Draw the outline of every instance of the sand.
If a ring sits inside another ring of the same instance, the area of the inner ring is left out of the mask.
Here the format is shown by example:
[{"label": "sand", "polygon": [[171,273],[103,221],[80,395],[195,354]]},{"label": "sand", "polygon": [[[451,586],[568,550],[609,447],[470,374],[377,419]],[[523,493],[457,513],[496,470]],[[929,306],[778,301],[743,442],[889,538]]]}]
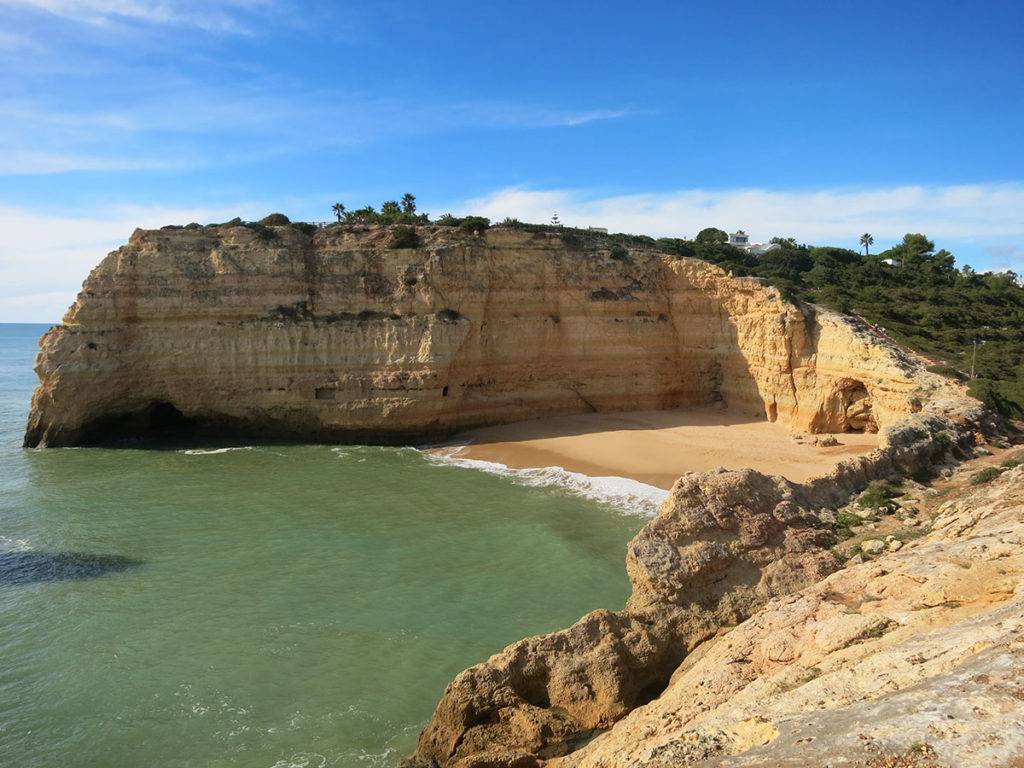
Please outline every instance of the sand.
[{"label": "sand", "polygon": [[805,434],[798,443],[790,427],[704,408],[650,412],[586,414],[549,418],[471,430],[461,434],[455,441],[468,443],[457,452],[457,457],[500,463],[516,470],[554,466],[586,475],[625,477],[668,490],[681,474],[723,467],[730,469],[751,468],[800,482],[828,473],[837,462],[851,456],[865,454],[879,446],[878,434],[835,434],[841,445],[826,448],[813,444],[814,436]]}]

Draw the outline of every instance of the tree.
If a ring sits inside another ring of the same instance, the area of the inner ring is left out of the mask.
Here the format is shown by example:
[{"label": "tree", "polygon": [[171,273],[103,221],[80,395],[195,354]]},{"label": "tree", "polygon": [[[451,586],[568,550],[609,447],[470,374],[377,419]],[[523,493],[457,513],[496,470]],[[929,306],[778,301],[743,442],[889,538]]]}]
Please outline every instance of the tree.
[{"label": "tree", "polygon": [[405,193],[401,199],[401,209],[403,214],[412,215],[415,213],[416,209],[415,196],[410,193]]},{"label": "tree", "polygon": [[872,235],[868,233],[865,233],[861,235],[859,242],[864,248],[865,256],[869,255],[869,247],[874,243],[874,239]]},{"label": "tree", "polygon": [[389,222],[398,220],[400,217],[402,212],[398,201],[387,201],[382,204],[380,212],[381,216],[384,220]]},{"label": "tree", "polygon": [[701,230],[695,237],[695,242],[702,243],[713,243],[717,242],[724,243],[728,241],[728,235],[725,231],[713,227],[709,227]]},{"label": "tree", "polygon": [[337,202],[332,205],[332,210],[337,219],[338,222],[341,222],[346,212],[346,208],[345,205],[339,202]]},{"label": "tree", "polygon": [[550,222],[552,226],[558,227],[562,226],[557,212],[556,210],[553,215]]}]

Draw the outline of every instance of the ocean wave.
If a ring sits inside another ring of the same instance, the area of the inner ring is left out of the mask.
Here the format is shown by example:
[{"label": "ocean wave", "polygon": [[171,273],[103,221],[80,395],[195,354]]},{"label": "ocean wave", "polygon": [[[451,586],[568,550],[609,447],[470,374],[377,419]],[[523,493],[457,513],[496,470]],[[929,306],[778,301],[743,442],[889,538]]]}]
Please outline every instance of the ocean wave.
[{"label": "ocean wave", "polygon": [[244,451],[253,450],[255,446],[234,446],[212,449],[190,449],[178,451],[180,453],[186,455],[210,455],[221,454],[236,451]]},{"label": "ocean wave", "polygon": [[669,496],[669,491],[631,479],[617,476],[590,476],[570,471],[558,466],[524,469],[514,469],[500,463],[467,458],[459,456],[461,446],[453,449],[432,449],[424,454],[431,463],[442,465],[452,465],[486,472],[510,478],[520,484],[532,487],[551,487],[562,488],[576,495],[607,504],[629,514],[653,517],[662,503]]}]

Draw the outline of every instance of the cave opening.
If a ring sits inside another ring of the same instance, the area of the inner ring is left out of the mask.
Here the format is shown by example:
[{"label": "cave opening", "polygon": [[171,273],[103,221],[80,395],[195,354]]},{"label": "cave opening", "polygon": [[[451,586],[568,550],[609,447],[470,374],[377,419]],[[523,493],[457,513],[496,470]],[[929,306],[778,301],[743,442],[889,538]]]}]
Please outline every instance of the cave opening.
[{"label": "cave opening", "polygon": [[170,401],[153,401],[140,408],[130,411],[105,415],[91,421],[83,427],[81,443],[93,445],[132,442],[168,443],[188,439],[194,435],[198,426],[196,421],[187,417]]}]

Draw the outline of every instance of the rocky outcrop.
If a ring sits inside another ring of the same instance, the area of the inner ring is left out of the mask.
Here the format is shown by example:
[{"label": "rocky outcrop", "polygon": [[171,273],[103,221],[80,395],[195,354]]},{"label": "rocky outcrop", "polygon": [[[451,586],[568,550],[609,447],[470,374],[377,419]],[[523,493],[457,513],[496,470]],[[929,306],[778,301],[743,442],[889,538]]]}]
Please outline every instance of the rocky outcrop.
[{"label": "rocky outcrop", "polygon": [[682,768],[686,766],[758,766],[788,768],[808,766],[1014,766],[1024,759],[1024,467],[1016,468],[985,487],[956,491],[940,505],[929,534],[871,562],[851,566],[802,591],[773,600],[747,621],[685,659],[658,700],[633,712],[607,733],[552,766],[566,768]]},{"label": "rocky outcrop", "polygon": [[792,483],[747,470],[688,476],[679,481],[660,512],[630,544],[626,565],[635,589],[624,612],[594,611],[566,630],[516,643],[491,659],[462,673],[449,685],[418,745],[419,765],[470,766],[538,765],[537,759],[564,753],[660,694],[685,655],[724,626],[738,623],[769,598],[817,581],[840,565],[826,547],[829,541],[816,516],[800,504]]},{"label": "rocky outcrop", "polygon": [[[534,767],[561,755],[589,754],[583,745],[634,709],[658,697],[687,663],[692,652],[752,616],[769,601],[810,586],[841,567],[831,548],[835,539],[817,511],[844,499],[874,478],[922,473],[970,446],[985,412],[961,400],[929,403],[926,410],[888,428],[885,448],[840,464],[830,476],[801,485],[750,470],[693,474],[680,478],[659,512],[628,545],[627,568],[634,590],[623,612],[594,611],[566,630],[518,642],[492,658],[462,673],[448,687],[407,766],[470,768]],[[617,758],[592,765],[618,766]]]},{"label": "rocky outcrop", "polygon": [[27,446],[72,445],[191,430],[193,435],[391,443],[436,438],[467,427],[571,412],[646,409],[717,403],[736,413],[760,414],[806,431],[875,430],[919,408],[939,380],[920,373],[914,362],[849,319],[823,310],[799,309],[757,279],[734,278],[709,263],[668,257],[646,247],[615,251],[606,240],[578,244],[568,235],[496,229],[478,235],[449,227],[417,227],[420,248],[393,248],[394,234],[386,228],[336,225],[307,234],[292,227],[218,226],[138,231],[93,271],[63,322],[43,337],[36,368],[41,382],[34,396],[25,441]]}]

